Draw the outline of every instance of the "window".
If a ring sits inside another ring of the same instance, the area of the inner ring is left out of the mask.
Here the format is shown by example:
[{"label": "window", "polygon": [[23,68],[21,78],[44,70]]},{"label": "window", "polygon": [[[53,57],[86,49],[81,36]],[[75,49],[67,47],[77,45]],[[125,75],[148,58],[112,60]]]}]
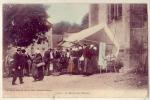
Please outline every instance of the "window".
[{"label": "window", "polygon": [[118,4],[118,14],[117,12],[118,15],[116,16],[121,17],[122,15],[122,4]]},{"label": "window", "polygon": [[130,6],[130,27],[133,28],[140,28],[144,27],[145,20],[146,22],[147,20],[147,5],[143,4],[133,4],[131,5]]},{"label": "window", "polygon": [[108,23],[110,23],[114,20],[117,20],[121,18],[122,16],[122,4],[111,4],[109,5],[108,6]]},{"label": "window", "polygon": [[110,4],[112,5],[108,5],[108,23],[111,23],[113,19],[114,11],[114,5]]}]

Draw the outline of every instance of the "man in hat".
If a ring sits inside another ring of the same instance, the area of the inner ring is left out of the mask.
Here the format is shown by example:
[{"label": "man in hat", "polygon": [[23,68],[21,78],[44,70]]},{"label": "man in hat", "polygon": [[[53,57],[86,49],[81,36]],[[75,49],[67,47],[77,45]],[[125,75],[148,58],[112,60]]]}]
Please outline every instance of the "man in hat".
[{"label": "man in hat", "polygon": [[21,84],[25,83],[23,81],[23,69],[21,65],[21,61],[22,63],[21,59],[22,57],[21,52],[21,48],[17,48],[17,52],[13,55],[14,63],[12,70],[13,72],[13,76],[12,85],[16,85],[16,83],[15,83],[17,79],[17,77],[19,77],[20,83]]},{"label": "man in hat", "polygon": [[50,70],[50,66],[51,54],[49,53],[53,50],[50,48],[46,51],[45,51],[44,55],[43,59],[44,57],[44,61],[46,65],[45,66],[45,73],[48,77]]}]

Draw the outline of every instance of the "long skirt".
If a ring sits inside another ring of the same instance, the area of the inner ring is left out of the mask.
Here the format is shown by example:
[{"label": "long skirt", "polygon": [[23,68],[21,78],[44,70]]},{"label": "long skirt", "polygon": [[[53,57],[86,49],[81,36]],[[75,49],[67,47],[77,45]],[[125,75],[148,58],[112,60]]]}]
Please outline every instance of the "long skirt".
[{"label": "long skirt", "polygon": [[87,58],[86,61],[87,64],[85,66],[85,71],[83,71],[87,74],[93,74],[93,69],[92,60]]},{"label": "long skirt", "polygon": [[59,64],[58,59],[54,59],[53,62],[53,72],[58,72],[59,66]]},{"label": "long skirt", "polygon": [[33,64],[32,67],[32,75],[35,81],[36,80],[43,80],[44,76],[43,66],[39,67],[36,67],[36,64]]},{"label": "long skirt", "polygon": [[44,77],[43,66],[37,68],[38,72],[38,80],[43,80]]},{"label": "long skirt", "polygon": [[31,70],[33,78],[36,80],[38,77],[38,71],[35,63],[33,63],[32,66],[32,70]]},{"label": "long skirt", "polygon": [[70,59],[69,62],[67,70],[68,73],[73,73],[74,65],[74,63],[72,59]]},{"label": "long skirt", "polygon": [[73,63],[74,61],[74,69],[73,70],[75,74],[79,74],[78,63],[79,58],[78,60],[78,58],[74,58]]},{"label": "long skirt", "polygon": [[46,67],[44,69],[44,73],[45,75],[49,75],[50,71],[49,67],[50,69],[50,62],[46,63],[47,64],[43,67]]},{"label": "long skirt", "polygon": [[98,67],[98,63],[96,55],[95,57],[94,55],[91,59],[91,65],[93,73],[95,73],[99,72]]}]

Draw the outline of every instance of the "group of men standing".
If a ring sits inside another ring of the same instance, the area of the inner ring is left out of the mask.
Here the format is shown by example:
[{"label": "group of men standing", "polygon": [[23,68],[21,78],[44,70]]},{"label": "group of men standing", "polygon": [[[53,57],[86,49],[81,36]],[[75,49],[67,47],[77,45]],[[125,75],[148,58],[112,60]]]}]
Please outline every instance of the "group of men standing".
[{"label": "group of men standing", "polygon": [[45,65],[48,74],[50,70],[53,66],[53,72],[64,72],[68,74],[79,74],[90,75],[98,72],[98,62],[97,64],[98,56],[98,51],[96,46],[92,45],[88,45],[86,46],[74,46],[74,47],[63,50],[58,50],[50,49],[47,51],[45,53],[43,58],[45,62],[46,66]]},{"label": "group of men standing", "polygon": [[[13,79],[12,81],[12,85],[16,85],[17,76],[19,78],[20,84],[23,84],[24,69],[26,69],[26,72],[28,76],[30,72],[31,73],[33,78],[34,78],[34,81],[39,81],[44,79],[44,75],[46,75],[48,76],[53,73],[57,72],[61,73],[74,74],[80,74],[87,75],[87,76],[97,72],[98,70],[97,61],[98,55],[98,51],[96,46],[92,45],[87,45],[89,46],[75,46],[71,48],[58,50],[59,49],[49,49],[46,51],[45,52],[43,56],[42,55],[39,50],[36,50],[34,54],[30,56],[26,53],[25,49],[18,48],[16,53],[13,56],[13,60],[12,75]],[[29,63],[28,61],[30,61],[30,65]]]}]

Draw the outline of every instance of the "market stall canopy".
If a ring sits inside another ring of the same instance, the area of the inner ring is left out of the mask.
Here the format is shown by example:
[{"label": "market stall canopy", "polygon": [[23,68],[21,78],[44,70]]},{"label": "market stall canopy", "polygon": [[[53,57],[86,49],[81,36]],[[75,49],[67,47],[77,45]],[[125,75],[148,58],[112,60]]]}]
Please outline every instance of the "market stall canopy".
[{"label": "market stall canopy", "polygon": [[[96,40],[94,41],[100,42],[104,42],[108,43],[112,42],[110,43],[114,44],[115,48],[116,48],[115,53],[116,57],[118,55],[119,49],[119,43],[117,39],[115,37],[115,33],[112,33],[108,26],[106,25],[108,24],[100,24],[96,25],[92,27],[86,29],[79,32],[75,33],[64,39],[63,43],[61,45],[64,47],[72,47],[70,46],[74,45],[74,43],[82,41],[85,39]],[[108,39],[104,38],[100,39],[102,35],[106,35]]]}]

